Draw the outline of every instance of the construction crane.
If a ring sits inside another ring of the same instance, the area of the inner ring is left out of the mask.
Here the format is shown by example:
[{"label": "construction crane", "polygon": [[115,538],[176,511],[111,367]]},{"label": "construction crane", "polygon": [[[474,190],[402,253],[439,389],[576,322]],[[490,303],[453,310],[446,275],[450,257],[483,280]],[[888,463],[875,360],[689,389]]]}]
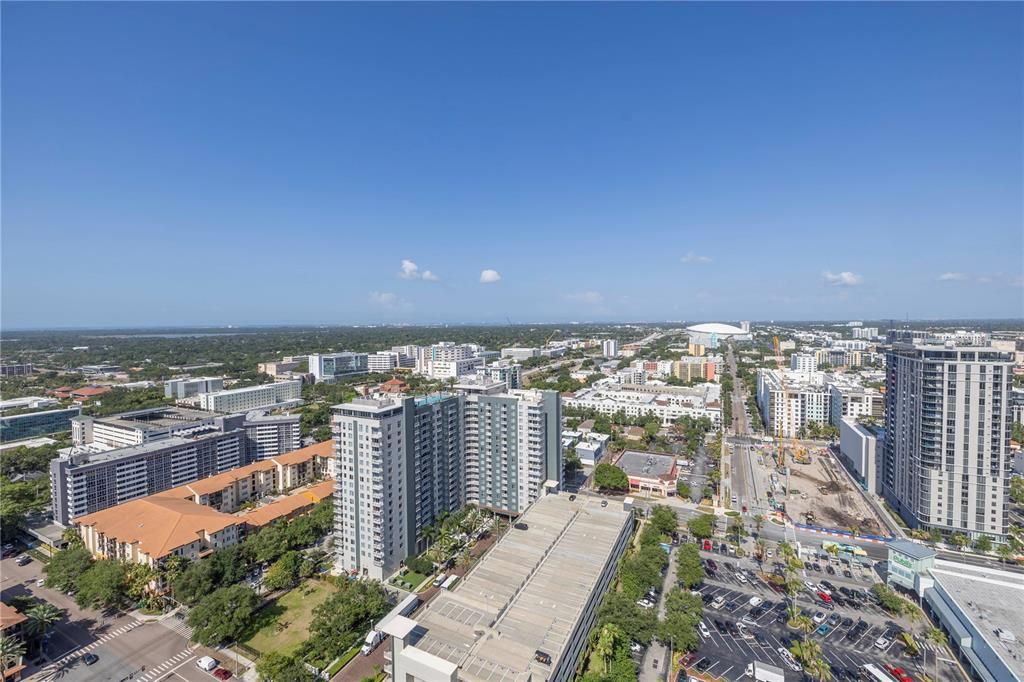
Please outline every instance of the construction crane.
[{"label": "construction crane", "polygon": [[[779,338],[776,334],[773,338],[774,353],[776,357],[778,371],[786,413],[786,423],[793,423],[790,419],[792,412],[786,380],[784,364],[784,357],[781,351]],[[798,444],[794,433],[790,434],[790,447],[794,461],[803,464],[810,462],[806,450]],[[776,425],[778,440],[778,466],[785,467],[784,425]]]}]

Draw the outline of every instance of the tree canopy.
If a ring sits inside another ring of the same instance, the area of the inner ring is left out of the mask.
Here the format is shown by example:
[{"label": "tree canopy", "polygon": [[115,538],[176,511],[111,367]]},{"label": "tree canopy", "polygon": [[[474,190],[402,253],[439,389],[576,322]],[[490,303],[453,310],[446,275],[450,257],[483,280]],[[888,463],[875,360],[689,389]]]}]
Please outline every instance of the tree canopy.
[{"label": "tree canopy", "polygon": [[628,478],[623,470],[616,466],[606,463],[601,463],[596,466],[594,474],[594,483],[598,490],[607,491],[609,490],[620,491],[628,490],[629,486]]}]

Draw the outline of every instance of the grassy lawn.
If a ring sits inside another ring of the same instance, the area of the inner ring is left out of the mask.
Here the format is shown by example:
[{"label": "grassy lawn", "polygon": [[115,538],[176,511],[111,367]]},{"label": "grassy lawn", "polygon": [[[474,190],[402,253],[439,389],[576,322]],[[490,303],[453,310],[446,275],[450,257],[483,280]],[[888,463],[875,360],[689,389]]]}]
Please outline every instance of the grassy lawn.
[{"label": "grassy lawn", "polygon": [[400,576],[400,580],[412,585],[412,589],[417,587],[428,577],[407,569],[404,575]]},{"label": "grassy lawn", "polygon": [[309,580],[268,605],[257,613],[252,635],[243,643],[261,652],[276,651],[287,655],[293,653],[309,635],[308,629],[313,617],[314,608],[325,601],[335,590],[334,586],[325,582]]}]

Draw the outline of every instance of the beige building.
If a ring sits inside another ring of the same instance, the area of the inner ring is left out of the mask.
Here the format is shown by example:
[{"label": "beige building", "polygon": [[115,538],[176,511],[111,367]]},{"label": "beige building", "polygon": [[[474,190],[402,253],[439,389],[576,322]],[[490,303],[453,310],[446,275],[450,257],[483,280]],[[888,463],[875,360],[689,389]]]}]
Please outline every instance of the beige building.
[{"label": "beige building", "polygon": [[257,462],[162,492],[159,495],[191,500],[193,503],[211,507],[223,513],[235,513],[245,503],[272,494],[284,492],[326,477],[329,473],[333,449],[332,441],[326,441],[279,456]]}]

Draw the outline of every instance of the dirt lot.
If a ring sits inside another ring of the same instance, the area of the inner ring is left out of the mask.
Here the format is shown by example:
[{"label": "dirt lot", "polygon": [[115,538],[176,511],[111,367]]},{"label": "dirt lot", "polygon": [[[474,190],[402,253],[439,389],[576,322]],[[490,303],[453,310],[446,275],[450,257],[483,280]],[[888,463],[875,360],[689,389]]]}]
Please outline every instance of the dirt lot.
[{"label": "dirt lot", "polygon": [[884,528],[869,505],[863,498],[861,491],[855,489],[839,464],[825,449],[812,451],[810,464],[791,464],[790,493],[787,499],[787,511],[790,517],[798,522],[807,522],[806,512],[814,513],[813,523],[821,526],[847,529],[856,526],[859,533],[884,534]]}]

